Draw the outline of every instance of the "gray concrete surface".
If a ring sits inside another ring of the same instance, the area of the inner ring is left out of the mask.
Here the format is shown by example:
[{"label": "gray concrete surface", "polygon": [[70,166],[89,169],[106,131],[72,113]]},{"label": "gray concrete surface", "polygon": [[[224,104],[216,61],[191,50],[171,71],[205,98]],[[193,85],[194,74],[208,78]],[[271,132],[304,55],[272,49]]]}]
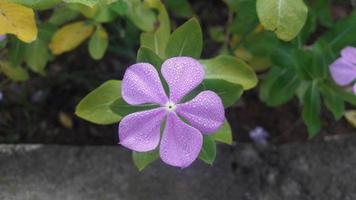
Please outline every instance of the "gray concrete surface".
[{"label": "gray concrete surface", "polygon": [[176,200],[223,200],[227,199],[250,200],[335,200],[356,200],[356,136],[313,142],[306,144],[290,144],[277,147],[256,148],[252,145],[238,144],[232,147],[220,145],[218,149],[218,156],[214,166],[208,166],[200,162],[196,162],[189,168],[183,170],[166,166],[159,162],[154,163],[142,172],[138,172],[133,165],[130,152],[117,146],[89,146],[77,147],[73,146],[11,145],[0,145],[0,200],[7,200],[141,200],[157,200],[161,199]]}]

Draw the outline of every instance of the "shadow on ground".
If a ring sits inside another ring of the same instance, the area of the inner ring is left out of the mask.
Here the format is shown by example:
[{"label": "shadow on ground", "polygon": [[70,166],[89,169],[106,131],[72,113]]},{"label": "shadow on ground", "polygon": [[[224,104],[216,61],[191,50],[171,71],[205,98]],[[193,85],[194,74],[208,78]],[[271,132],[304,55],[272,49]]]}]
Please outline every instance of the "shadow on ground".
[{"label": "shadow on ground", "polygon": [[179,169],[166,166],[159,162],[155,163],[139,173],[132,164],[130,152],[116,146],[92,146],[86,147],[27,145],[0,145],[0,199],[13,200],[31,199],[42,200],[50,199],[55,200],[107,200],[116,199],[139,200],[174,199],[191,200],[199,199],[210,200],[216,199],[263,200],[351,200],[356,199],[356,136],[347,135],[310,143],[288,144],[278,146],[258,147],[247,144],[238,144],[232,147],[219,146],[217,159],[214,166],[208,166],[198,161],[189,168],[185,169]]}]

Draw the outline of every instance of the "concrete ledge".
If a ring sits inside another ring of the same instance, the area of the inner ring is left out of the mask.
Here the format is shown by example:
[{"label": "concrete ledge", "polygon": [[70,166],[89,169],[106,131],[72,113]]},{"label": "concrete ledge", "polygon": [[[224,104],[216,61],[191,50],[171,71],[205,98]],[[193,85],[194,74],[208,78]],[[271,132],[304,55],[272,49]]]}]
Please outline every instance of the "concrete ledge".
[{"label": "concrete ledge", "polygon": [[277,147],[256,148],[255,146],[239,144],[233,147],[219,146],[218,156],[213,168],[197,161],[191,168],[182,170],[166,166],[159,162],[154,163],[142,172],[138,172],[132,164],[130,152],[116,146],[90,146],[86,147],[33,145],[0,145],[0,200],[112,200],[116,199],[139,200],[178,199],[187,200],[202,199],[207,200],[224,199],[253,200],[335,200],[356,200],[356,136],[334,139],[334,140],[301,144],[290,144]]}]

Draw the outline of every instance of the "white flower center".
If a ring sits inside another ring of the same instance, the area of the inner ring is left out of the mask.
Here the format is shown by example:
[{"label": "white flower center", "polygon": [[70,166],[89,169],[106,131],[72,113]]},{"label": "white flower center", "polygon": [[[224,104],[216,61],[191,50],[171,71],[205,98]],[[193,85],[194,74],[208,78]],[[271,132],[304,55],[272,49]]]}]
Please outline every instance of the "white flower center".
[{"label": "white flower center", "polygon": [[176,107],[176,105],[172,102],[167,102],[165,106],[166,110],[170,112],[171,112],[175,111]]}]

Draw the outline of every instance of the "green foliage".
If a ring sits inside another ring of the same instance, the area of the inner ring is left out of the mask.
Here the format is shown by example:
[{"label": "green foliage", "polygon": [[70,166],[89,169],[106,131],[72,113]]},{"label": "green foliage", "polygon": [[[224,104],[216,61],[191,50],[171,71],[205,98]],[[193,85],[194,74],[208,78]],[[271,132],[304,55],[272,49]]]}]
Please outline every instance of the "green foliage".
[{"label": "green foliage", "polygon": [[219,95],[219,96],[222,100],[225,108],[229,107],[235,103],[241,96],[243,92],[243,87],[239,84],[234,83],[221,79],[205,79],[203,83],[204,89],[205,90],[209,90],[213,91]]},{"label": "green foliage", "polygon": [[35,9],[42,10],[52,8],[56,5],[60,3],[63,0],[4,0],[8,2],[21,4],[27,7],[29,7]]},{"label": "green foliage", "polygon": [[215,159],[216,155],[216,145],[213,138],[212,137],[208,135],[204,135],[203,140],[203,145],[201,151],[199,155],[199,158],[206,163],[210,165],[212,165]]},{"label": "green foliage", "polygon": [[175,16],[185,18],[189,18],[193,16],[193,11],[190,4],[188,0],[166,0],[165,3],[166,7],[173,12]]},{"label": "green foliage", "polygon": [[275,32],[278,37],[279,38],[286,41],[289,41],[295,38],[305,24],[307,17],[308,10],[306,5],[304,4],[303,0],[257,0],[256,9],[257,7],[257,13],[261,22],[264,26],[267,29]]},{"label": "green foliage", "polygon": [[278,67],[273,67],[270,71],[265,80],[261,83],[260,94],[260,99],[270,106],[279,106],[289,101],[294,97],[295,93],[298,88],[300,84],[300,80],[298,78],[296,74],[293,70],[286,68],[287,69],[282,69]]},{"label": "green foliage", "polygon": [[[341,49],[348,45],[354,45],[356,42],[354,35],[355,19],[355,12],[351,16],[335,23],[329,23],[331,29],[315,41],[313,45],[309,48],[300,48],[300,43],[295,43],[279,45],[275,47],[273,55],[271,56],[274,66],[261,84],[260,91],[260,99],[271,106],[278,106],[288,102],[295,96],[298,96],[303,106],[302,118],[307,126],[311,138],[315,136],[321,129],[320,111],[324,103],[325,107],[333,114],[336,120],[340,119],[345,113],[345,101],[355,106],[356,100],[356,96],[344,90],[333,83],[329,74],[329,66],[339,55]],[[314,14],[311,18],[318,18]]]},{"label": "green foliage", "polygon": [[77,3],[82,4],[87,6],[92,7],[100,2],[100,0],[63,0],[64,2],[71,3]]},{"label": "green foliage", "polygon": [[98,60],[102,59],[107,49],[109,41],[108,36],[108,34],[104,28],[100,25],[98,25],[94,33],[91,37],[89,41],[89,52],[92,58],[96,60]]},{"label": "green foliage", "polygon": [[121,98],[121,81],[113,80],[109,80],[94,90],[81,100],[77,107],[76,106],[75,114],[80,117],[93,123],[100,124],[110,124],[118,122],[122,117],[112,111],[111,106],[114,102]]},{"label": "green foliage", "polygon": [[320,97],[320,93],[317,87],[317,83],[313,81],[313,83],[306,92],[304,96],[304,101],[303,114],[302,112],[303,119],[308,128],[309,134],[310,132],[310,137],[313,137],[320,131],[321,127],[321,123],[319,117],[321,108]]},{"label": "green foliage", "polygon": [[142,47],[146,47],[154,51],[159,57],[164,58],[165,58],[165,51],[170,34],[170,23],[168,14],[165,8],[165,7],[160,0],[150,0],[149,3],[150,1],[149,7],[157,10],[159,14],[158,15],[156,24],[158,24],[154,31],[152,32],[146,32],[141,34],[140,42]]},{"label": "green foliage", "polygon": [[[5,11],[20,12],[27,12],[25,19],[15,18],[22,15],[15,15],[8,19],[0,21],[0,34],[7,34],[7,39],[0,42],[0,73],[15,81],[24,81],[29,79],[29,73],[25,67],[38,74],[45,75],[47,63],[57,55],[71,51],[82,45],[88,45],[88,53],[94,60],[102,60],[106,53],[115,53],[125,57],[130,62],[136,58],[137,62],[151,63],[160,72],[162,63],[169,57],[187,56],[199,59],[205,69],[205,78],[201,85],[189,94],[183,101],[190,100],[203,90],[215,91],[221,98],[226,109],[238,101],[244,91],[254,88],[258,82],[257,71],[261,78],[259,93],[260,99],[269,106],[280,106],[298,97],[301,107],[303,119],[312,139],[322,128],[320,113],[324,106],[337,120],[344,116],[347,104],[356,105],[356,96],[334,83],[330,76],[329,67],[332,62],[339,57],[340,51],[346,46],[356,46],[356,12],[354,11],[347,17],[336,20],[331,11],[332,6],[331,1],[317,0],[312,1],[296,0],[224,0],[229,11],[227,21],[206,21],[202,29],[198,19],[191,4],[196,2],[185,0],[76,0],[4,0],[2,4],[9,2],[21,4]],[[158,107],[154,105],[130,106],[121,98],[121,81],[111,80],[104,83],[85,97],[77,106],[76,113],[79,117],[97,124],[107,124],[116,123],[127,114]],[[199,157],[208,164],[213,164],[216,154],[216,141],[228,144],[232,144],[232,130],[226,119],[224,124],[218,132],[210,136],[204,136],[203,148]],[[140,171],[159,157],[158,150],[144,153],[133,152],[133,160]],[[216,49],[203,48],[203,36],[211,36],[206,43]],[[168,94],[168,87],[161,74],[159,75]],[[214,55],[214,57],[201,59],[202,51],[205,55]],[[191,18],[179,26],[181,18]],[[137,55],[131,52],[139,46]],[[42,15],[42,9],[52,9],[47,11]],[[169,13],[175,15],[171,19]],[[208,30],[209,34],[202,31]],[[31,22],[31,26],[25,26]]]},{"label": "green foliage", "polygon": [[231,83],[238,84],[242,86],[244,90],[250,89],[256,86],[258,81],[256,75],[252,69],[244,62],[231,56],[222,55],[212,59],[202,60],[201,61],[205,68],[205,79],[221,79]]},{"label": "green foliage", "polygon": [[137,170],[141,171],[147,166],[157,159],[159,157],[159,153],[158,150],[152,150],[154,151],[146,152],[137,152],[133,151],[132,154],[133,159],[135,166],[139,169]]},{"label": "green foliage", "polygon": [[25,81],[29,79],[29,76],[27,71],[21,67],[19,66],[13,67],[9,65],[11,64],[1,61],[0,62],[0,72],[4,73],[6,76],[15,81]]},{"label": "green foliage", "polygon": [[224,123],[220,129],[214,134],[213,133],[212,138],[216,141],[230,145],[231,145],[233,140],[232,139],[232,131],[228,121],[225,119]]},{"label": "green foliage", "polygon": [[195,58],[199,58],[201,54],[203,45],[203,42],[201,29],[198,21],[194,18],[185,23],[174,31],[170,37],[167,46],[165,53],[166,57],[188,56]]}]

